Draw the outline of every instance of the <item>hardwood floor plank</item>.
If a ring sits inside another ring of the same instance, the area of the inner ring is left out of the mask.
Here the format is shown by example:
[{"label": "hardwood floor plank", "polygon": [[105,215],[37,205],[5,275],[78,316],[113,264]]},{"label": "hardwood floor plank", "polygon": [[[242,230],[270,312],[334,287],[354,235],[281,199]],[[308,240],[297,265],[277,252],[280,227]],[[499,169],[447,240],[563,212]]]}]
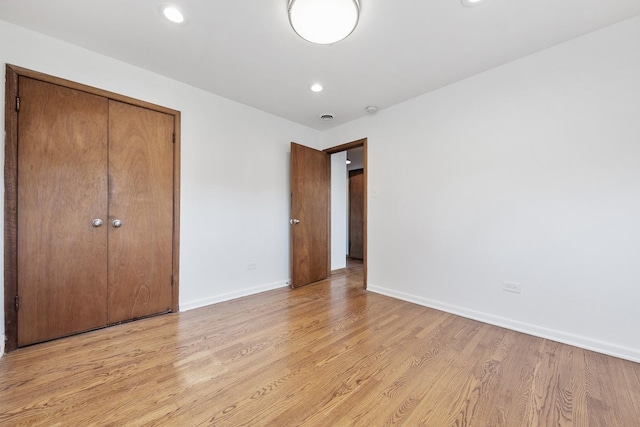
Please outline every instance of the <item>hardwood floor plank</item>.
[{"label": "hardwood floor plank", "polygon": [[508,330],[504,336],[503,342],[506,348],[506,354],[501,365],[501,378],[492,391],[496,399],[489,415],[489,425],[522,426],[526,425],[524,421],[527,403],[531,397],[531,391],[534,374],[535,361],[539,356],[540,341],[531,339],[526,335]]},{"label": "hardwood floor plank", "polygon": [[0,358],[0,425],[25,425],[240,426],[374,426],[395,425],[443,427],[456,426],[582,426],[632,427],[640,424],[640,364],[622,360],[470,320],[362,290],[357,265],[321,283],[294,290],[279,289],[186,312],[161,316],[20,349]]}]

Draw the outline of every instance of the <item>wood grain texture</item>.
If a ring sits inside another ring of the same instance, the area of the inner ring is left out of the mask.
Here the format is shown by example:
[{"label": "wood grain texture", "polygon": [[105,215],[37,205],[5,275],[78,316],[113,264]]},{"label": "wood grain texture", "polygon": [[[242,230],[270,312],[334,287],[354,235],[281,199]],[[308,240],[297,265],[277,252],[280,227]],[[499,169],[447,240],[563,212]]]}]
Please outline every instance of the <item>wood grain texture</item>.
[{"label": "wood grain texture", "polygon": [[[109,218],[108,222],[109,242],[108,323],[112,324],[172,310],[172,292],[171,286],[173,230],[173,117],[163,113],[111,100],[109,104]],[[116,219],[122,221],[122,226],[116,228],[111,224]]]},{"label": "wood grain texture", "polygon": [[181,117],[178,111],[111,92],[88,86],[13,65],[6,64],[5,117],[5,204],[4,227],[4,290],[6,350],[11,351],[18,347],[18,316],[15,307],[15,298],[18,294],[18,194],[18,114],[15,109],[15,101],[19,91],[18,84],[19,78],[24,77],[86,93],[163,113],[172,117],[174,129],[173,160],[171,167],[173,171],[173,218],[172,222],[173,234],[171,266],[173,279],[170,308],[174,312],[178,310],[179,282],[180,188],[180,125]]},{"label": "wood grain texture", "polygon": [[472,426],[539,427],[554,426],[633,427],[640,418],[640,365],[635,363],[544,340],[365,291],[361,286],[361,268],[350,263],[347,273],[296,290],[279,289],[178,314],[156,317],[20,349],[0,359],[0,425],[14,425],[321,426]]},{"label": "wood grain texture", "polygon": [[82,91],[110,99],[115,100],[129,104],[134,105],[175,116],[179,116],[179,111],[169,108],[124,95],[102,89],[90,86],[73,81],[50,75],[37,71],[11,64],[6,66],[19,75],[39,80],[61,86]]},{"label": "wood grain texture", "polygon": [[364,255],[363,249],[364,231],[364,176],[363,169],[349,171],[349,257],[362,260]]},{"label": "wood grain texture", "polygon": [[330,156],[323,152],[291,142],[291,218],[299,219],[299,223],[291,225],[291,287],[298,287],[328,278],[330,271]]},{"label": "wood grain texture", "polygon": [[107,220],[107,119],[108,103],[105,98],[25,77],[19,77],[20,94],[18,161],[18,292],[21,307],[18,312],[18,344],[22,346],[100,327],[106,326],[107,258],[107,227],[92,227],[93,219]]},{"label": "wood grain texture", "polygon": [[6,346],[6,351],[11,351],[16,349],[18,345],[18,329],[17,312],[14,304],[15,298],[18,294],[17,277],[17,194],[18,172],[18,120],[15,104],[18,93],[18,74],[7,64],[5,83],[5,144],[4,187],[4,302]]},{"label": "wood grain texture", "polygon": [[172,312],[179,312],[179,306],[180,272],[179,264],[180,242],[180,205],[181,161],[181,113],[178,111],[168,112],[173,115],[174,134],[173,155],[173,175],[174,179],[173,184],[173,237],[172,260],[172,271],[173,279],[171,309]]}]

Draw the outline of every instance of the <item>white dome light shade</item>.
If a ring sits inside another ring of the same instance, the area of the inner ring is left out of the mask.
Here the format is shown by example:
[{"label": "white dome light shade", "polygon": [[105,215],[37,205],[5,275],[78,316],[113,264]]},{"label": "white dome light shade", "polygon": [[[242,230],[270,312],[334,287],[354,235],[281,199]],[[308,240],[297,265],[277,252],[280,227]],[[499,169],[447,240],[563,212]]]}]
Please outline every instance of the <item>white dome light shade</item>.
[{"label": "white dome light shade", "polygon": [[360,9],[358,0],[289,0],[289,20],[295,32],[305,40],[318,44],[332,44],[344,39],[354,30],[358,22]]},{"label": "white dome light shade", "polygon": [[484,0],[461,0],[461,3],[465,6],[469,7],[473,7],[478,5]]},{"label": "white dome light shade", "polygon": [[172,6],[168,6],[163,9],[163,13],[166,18],[172,22],[177,23],[183,23],[184,21],[184,17],[182,13],[176,8]]}]

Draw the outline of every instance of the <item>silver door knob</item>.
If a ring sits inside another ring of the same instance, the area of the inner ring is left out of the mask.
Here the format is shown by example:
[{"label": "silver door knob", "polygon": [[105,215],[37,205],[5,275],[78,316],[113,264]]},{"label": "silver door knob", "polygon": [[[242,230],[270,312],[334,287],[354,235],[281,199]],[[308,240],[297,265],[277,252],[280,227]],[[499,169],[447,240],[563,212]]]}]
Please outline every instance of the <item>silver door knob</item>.
[{"label": "silver door knob", "polygon": [[115,219],[112,223],[113,227],[117,228],[121,227],[122,223],[122,221],[118,219]]},{"label": "silver door knob", "polygon": [[290,224],[293,225],[300,223],[300,220],[298,219],[290,219]]},{"label": "silver door knob", "polygon": [[103,225],[103,221],[100,219],[94,219],[92,222],[92,226],[98,228],[96,227],[101,227],[99,226]]}]

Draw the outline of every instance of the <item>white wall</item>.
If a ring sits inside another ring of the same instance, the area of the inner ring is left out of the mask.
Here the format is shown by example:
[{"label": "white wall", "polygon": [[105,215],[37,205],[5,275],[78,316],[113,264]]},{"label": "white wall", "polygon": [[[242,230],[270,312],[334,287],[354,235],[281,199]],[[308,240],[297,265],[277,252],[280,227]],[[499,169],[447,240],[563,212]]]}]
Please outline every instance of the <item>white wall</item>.
[{"label": "white wall", "polygon": [[[369,289],[451,312],[631,359],[640,361],[640,147],[640,21],[638,17],[497,68],[324,133],[325,147],[368,136],[369,160]],[[503,280],[520,283],[521,295],[502,291]]]},{"label": "white wall", "polygon": [[346,151],[331,155],[331,270],[338,270],[346,267],[346,261],[347,247],[346,243],[347,237],[347,188],[348,182],[346,161],[347,155]]},{"label": "white wall", "polygon": [[[180,309],[187,309],[275,287],[284,286],[289,277],[289,145],[291,140],[318,148],[319,135],[316,131],[135,67],[0,21],[0,64],[10,63],[172,108],[182,112],[181,237],[180,273]],[[0,317],[4,319],[2,299],[0,292]],[[4,336],[4,320],[0,323],[0,337]],[[256,270],[247,270],[248,264],[256,262]],[[0,87],[0,98],[4,100],[4,83]],[[4,117],[4,101],[0,105],[0,116]]]}]

